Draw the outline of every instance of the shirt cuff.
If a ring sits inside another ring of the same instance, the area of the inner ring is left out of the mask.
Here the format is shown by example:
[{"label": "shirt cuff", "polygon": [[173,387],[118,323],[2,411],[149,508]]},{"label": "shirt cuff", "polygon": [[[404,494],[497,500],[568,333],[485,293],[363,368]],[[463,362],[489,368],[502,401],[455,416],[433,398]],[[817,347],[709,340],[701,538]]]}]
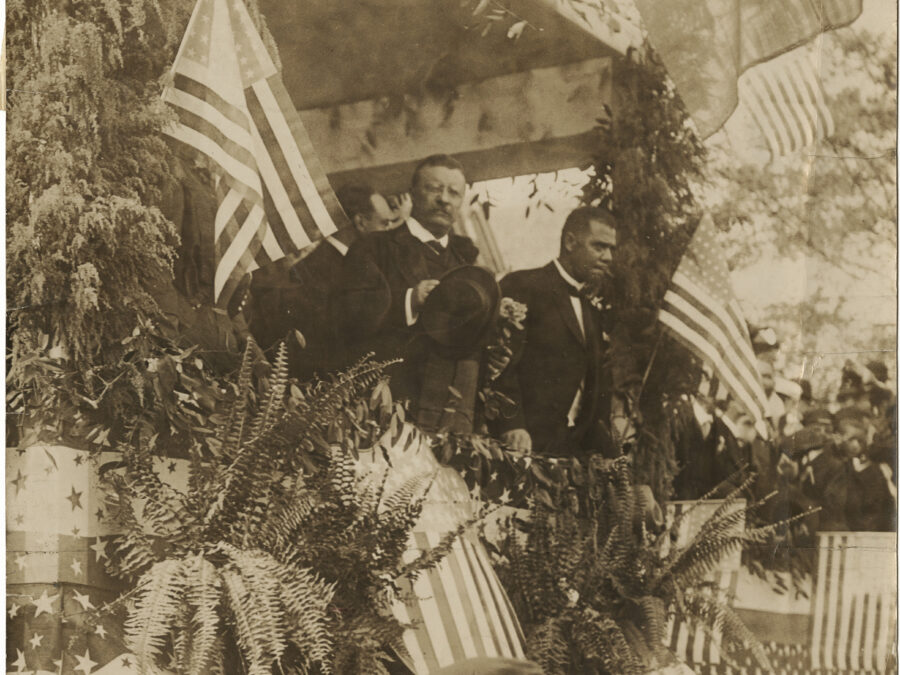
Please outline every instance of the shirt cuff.
[{"label": "shirt cuff", "polygon": [[406,293],[405,300],[405,314],[407,326],[411,326],[416,323],[418,317],[418,313],[414,313],[412,309],[412,299],[413,289],[409,288]]}]

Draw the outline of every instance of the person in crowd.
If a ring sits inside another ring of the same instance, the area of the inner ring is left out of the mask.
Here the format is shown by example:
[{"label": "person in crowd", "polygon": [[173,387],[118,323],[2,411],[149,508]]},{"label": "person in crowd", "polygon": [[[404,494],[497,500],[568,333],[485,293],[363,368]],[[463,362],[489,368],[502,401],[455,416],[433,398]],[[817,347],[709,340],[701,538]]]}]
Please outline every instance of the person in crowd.
[{"label": "person in crowd", "polygon": [[426,356],[419,315],[427,299],[443,275],[460,266],[474,264],[479,251],[470,238],[452,233],[451,228],[460,217],[466,189],[465,171],[458,161],[446,154],[426,157],[414,170],[411,189],[411,214],[402,225],[392,229],[368,234],[351,245],[341,267],[340,292],[336,302],[338,326],[349,360],[373,351],[377,359],[403,358],[403,362],[392,369],[391,388],[396,397],[409,400],[415,409],[422,386]]},{"label": "person in crowd", "polygon": [[696,394],[690,397],[691,417],[676,427],[678,433],[676,441],[676,459],[679,467],[673,481],[674,495],[679,499],[698,499],[715,487],[714,471],[715,455],[718,435],[717,430],[721,424],[716,417],[715,401],[711,395],[712,369],[708,365],[704,364]]},{"label": "person in crowd", "polygon": [[[607,209],[596,207],[580,207],[569,214],[562,229],[559,256],[543,267],[513,272],[500,281],[503,295],[524,304],[528,308],[524,324],[524,344],[497,383],[497,388],[515,402],[517,411],[511,417],[498,420],[494,430],[514,450],[561,456],[590,451],[612,452],[610,418],[612,390],[608,359],[609,308],[603,297],[617,241],[615,216]],[[600,294],[589,297],[585,290],[589,286],[600,289]]]},{"label": "person in crowd", "polygon": [[836,414],[837,431],[840,438],[840,448],[845,459],[848,481],[846,511],[848,528],[854,531],[890,531],[895,529],[896,491],[890,479],[889,469],[880,462],[873,461],[870,455],[869,438],[870,418],[864,410],[850,405]]},{"label": "person in crowd", "polygon": [[833,417],[830,411],[824,407],[809,408],[804,414],[802,418],[802,422],[803,428],[815,430],[820,434],[830,437],[834,434]]},{"label": "person in crowd", "polygon": [[749,472],[756,473],[756,479],[749,489],[749,497],[761,497],[769,492],[774,482],[775,469],[772,448],[769,442],[760,437],[752,417],[733,397],[729,396],[724,402],[723,408],[717,416],[717,423],[714,428],[715,448],[712,473],[712,486],[722,484],[721,492],[724,494],[740,485],[746,478]]},{"label": "person in crowd", "polygon": [[288,339],[292,374],[302,379],[310,378],[314,373],[341,367],[339,351],[334,348],[335,333],[331,309],[331,300],[337,286],[344,256],[351,244],[363,234],[387,229],[395,215],[383,196],[368,185],[347,185],[337,191],[338,200],[354,227],[343,229],[300,254],[277,261],[253,273],[250,286],[250,300],[244,310],[251,333],[263,349],[268,349],[295,330],[302,336],[302,346],[298,340]]},{"label": "person in crowd", "polygon": [[799,431],[785,439],[782,445],[782,452],[777,469],[780,479],[781,502],[789,502],[792,515],[816,508],[821,510],[804,521],[809,531],[841,531],[847,529],[847,507],[849,480],[846,463],[836,450],[831,436],[818,428],[810,427]]}]

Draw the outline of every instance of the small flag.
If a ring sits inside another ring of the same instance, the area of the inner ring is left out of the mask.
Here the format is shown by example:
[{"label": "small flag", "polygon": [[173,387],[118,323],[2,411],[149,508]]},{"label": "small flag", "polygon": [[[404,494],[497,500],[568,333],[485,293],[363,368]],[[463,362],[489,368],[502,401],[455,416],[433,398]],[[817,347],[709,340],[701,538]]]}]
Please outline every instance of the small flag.
[{"label": "small flag", "polygon": [[834,122],[827,105],[818,72],[810,54],[804,49],[798,49],[774,60],[749,69],[739,80],[739,91],[740,103],[759,130],[772,157],[787,155],[808,146],[834,133]]},{"label": "small flag", "polygon": [[712,367],[717,378],[754,419],[761,435],[766,436],[765,418],[766,400],[744,316],[733,294],[724,255],[715,240],[715,229],[710,215],[705,213],[675,273],[660,310],[659,319],[684,346]]},{"label": "small flag", "polygon": [[166,133],[208,161],[216,183],[218,208],[214,224],[216,267],[213,296],[219,306],[226,306],[246,274],[258,267],[295,252],[349,224],[331,188],[277,70],[242,0],[198,0],[173,66],[171,83],[164,92],[163,99],[175,109],[178,119]]}]

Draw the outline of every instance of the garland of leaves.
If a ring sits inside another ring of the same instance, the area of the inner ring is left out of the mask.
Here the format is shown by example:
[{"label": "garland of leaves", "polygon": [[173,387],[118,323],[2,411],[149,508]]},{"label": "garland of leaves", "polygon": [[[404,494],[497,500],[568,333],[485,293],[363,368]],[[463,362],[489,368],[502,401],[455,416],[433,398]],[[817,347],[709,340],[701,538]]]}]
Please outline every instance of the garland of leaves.
[{"label": "garland of leaves", "polygon": [[631,448],[638,482],[650,484],[657,497],[665,500],[671,493],[672,476],[676,470],[673,437],[679,425],[678,404],[683,394],[694,392],[700,371],[690,354],[663,334],[655,318],[670,280],[699,220],[699,210],[692,187],[703,178],[704,148],[658,57],[648,45],[617,61],[615,72],[617,98],[614,111],[608,110],[597,131],[598,142],[591,165],[593,174],[583,190],[583,202],[611,207],[617,216],[618,245],[613,265],[612,303],[618,328],[611,337],[610,357],[614,385],[627,401],[627,410],[637,430],[637,441]]}]

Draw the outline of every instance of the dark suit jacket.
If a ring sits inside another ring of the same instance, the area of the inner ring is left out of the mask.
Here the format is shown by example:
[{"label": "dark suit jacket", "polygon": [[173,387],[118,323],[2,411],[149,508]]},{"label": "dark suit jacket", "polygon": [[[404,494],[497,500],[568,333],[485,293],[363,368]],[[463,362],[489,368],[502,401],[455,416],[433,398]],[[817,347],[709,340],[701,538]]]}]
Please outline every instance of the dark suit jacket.
[{"label": "dark suit jacket", "polygon": [[[292,374],[305,380],[317,372],[321,373],[342,367],[342,354],[335,346],[335,331],[331,302],[339,284],[343,260],[341,253],[327,241],[323,241],[307,256],[289,268],[276,262],[253,273],[251,285],[251,301],[247,310],[250,331],[262,348],[267,349],[286,337]],[[301,349],[295,339],[288,334],[297,329],[305,338],[306,347]]]},{"label": "dark suit jacket", "polygon": [[[496,384],[497,389],[507,395],[518,405],[514,417],[496,421],[494,430],[498,434],[518,427],[528,430],[535,451],[552,455],[569,455],[584,451],[612,451],[608,428],[612,385],[607,358],[608,344],[602,334],[609,331],[608,318],[590,304],[583,316],[585,323],[591,322],[594,339],[587,345],[571,303],[568,285],[552,262],[541,268],[513,272],[501,280],[502,294],[526,305],[524,343]],[[574,428],[568,428],[568,412],[582,380],[590,371],[594,377],[586,385],[580,413]],[[589,369],[591,361],[597,366]]]},{"label": "dark suit jacket", "polygon": [[404,363],[392,370],[391,388],[395,396],[416,401],[421,385],[421,373],[424,357],[424,342],[418,325],[407,326],[405,304],[407,290],[426,279],[439,278],[448,271],[462,265],[474,264],[479,252],[471,239],[450,233],[446,250],[440,256],[416,238],[405,224],[395,229],[367,234],[353,244],[343,262],[340,295],[336,303],[338,332],[343,340],[348,361],[373,351],[378,359],[404,358]]}]

